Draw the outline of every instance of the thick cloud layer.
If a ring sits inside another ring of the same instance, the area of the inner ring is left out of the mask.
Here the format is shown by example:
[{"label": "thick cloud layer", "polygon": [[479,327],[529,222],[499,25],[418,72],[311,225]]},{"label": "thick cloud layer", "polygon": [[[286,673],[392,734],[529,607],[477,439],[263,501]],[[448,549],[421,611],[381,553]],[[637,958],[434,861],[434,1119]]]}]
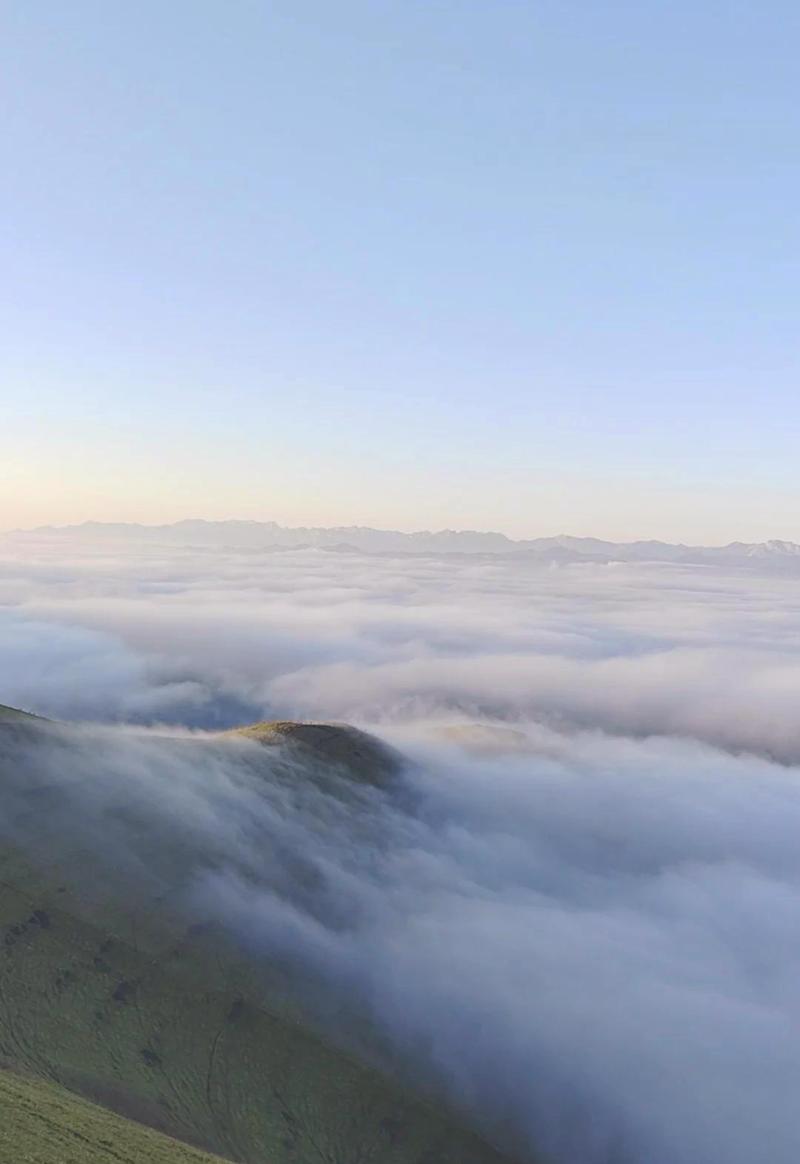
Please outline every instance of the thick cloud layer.
[{"label": "thick cloud layer", "polygon": [[[800,757],[800,611],[791,581],[672,567],[585,566],[548,569],[493,559],[392,559],[309,551],[219,556],[189,550],[110,558],[87,549],[69,562],[43,541],[24,562],[8,553],[0,575],[0,701],[66,717],[205,725],[276,715],[345,717],[373,727],[409,755],[414,812],[376,795],[369,829],[357,828],[349,812],[321,814],[293,802],[254,811],[249,785],[214,752],[206,765],[176,766],[174,746],[117,733],[97,779],[122,779],[169,828],[188,789],[200,838],[215,820],[225,867],[198,871],[193,890],[267,954],[290,958],[357,1001],[427,1078],[477,1115],[491,1132],[524,1152],[534,1143],[568,1164],[709,1164],[794,1163],[800,1152],[796,1097],[800,1090],[800,847],[800,789],[794,764]],[[256,819],[288,851],[316,864],[320,896],[311,900],[254,880],[240,821]],[[164,770],[173,773],[168,798],[151,795]]]}]

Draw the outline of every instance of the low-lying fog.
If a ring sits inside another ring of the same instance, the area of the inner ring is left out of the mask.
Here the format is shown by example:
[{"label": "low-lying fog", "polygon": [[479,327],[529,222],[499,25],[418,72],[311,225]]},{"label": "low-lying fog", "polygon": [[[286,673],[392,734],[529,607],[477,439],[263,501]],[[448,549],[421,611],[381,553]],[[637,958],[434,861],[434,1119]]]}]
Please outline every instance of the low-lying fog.
[{"label": "low-lying fog", "polygon": [[[164,819],[215,831],[230,868],[197,880],[210,908],[250,929],[261,947],[304,961],[369,1009],[383,1030],[502,1141],[537,1144],[568,1164],[795,1164],[800,1155],[800,786],[800,594],[793,579],[696,567],[587,565],[550,568],[502,557],[379,557],[314,550],[231,552],[51,543],[45,539],[0,543],[0,702],[65,719],[214,729],[263,718],[320,718],[353,721],[398,746],[411,760],[405,777],[419,793],[411,814],[379,795],[371,807],[382,842],[371,846],[340,817],[304,820],[300,806],[264,807],[264,827],[318,866],[332,913],[238,877],[244,833],[223,817],[251,813],[250,793],[218,757],[186,773],[153,738],[118,732],[118,746],[101,750],[96,781],[121,781]],[[164,768],[170,774],[169,795],[154,798]]]}]

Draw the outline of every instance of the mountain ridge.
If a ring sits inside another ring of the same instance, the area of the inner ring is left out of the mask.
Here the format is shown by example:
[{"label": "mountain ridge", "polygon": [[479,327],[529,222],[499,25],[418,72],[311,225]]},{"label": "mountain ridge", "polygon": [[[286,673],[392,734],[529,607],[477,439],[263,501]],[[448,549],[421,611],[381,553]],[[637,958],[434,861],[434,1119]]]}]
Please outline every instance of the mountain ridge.
[{"label": "mountain ridge", "polygon": [[443,529],[408,532],[363,526],[299,527],[283,526],[273,521],[185,519],[174,523],[151,525],[142,523],[89,521],[75,525],[37,527],[10,531],[4,536],[24,539],[35,537],[138,541],[152,543],[258,549],[326,549],[330,552],[482,554],[519,556],[551,562],[653,562],[693,564],[754,564],[777,563],[800,566],[800,544],[784,539],[771,539],[761,542],[736,541],[722,545],[690,545],[643,538],[626,542],[566,535],[515,540],[497,531]]}]

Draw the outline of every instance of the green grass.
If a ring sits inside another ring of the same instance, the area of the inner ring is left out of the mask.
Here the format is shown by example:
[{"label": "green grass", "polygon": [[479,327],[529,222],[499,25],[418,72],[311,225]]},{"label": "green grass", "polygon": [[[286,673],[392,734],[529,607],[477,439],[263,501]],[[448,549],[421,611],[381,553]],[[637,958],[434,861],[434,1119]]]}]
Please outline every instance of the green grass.
[{"label": "green grass", "polygon": [[9,723],[24,721],[46,722],[39,717],[35,716],[30,713],[13,708],[8,707],[4,705],[0,705],[0,723],[4,722]]},{"label": "green grass", "polygon": [[[396,1080],[323,1039],[292,1000],[280,967],[265,964],[233,946],[217,927],[190,923],[184,916],[105,866],[92,887],[93,854],[84,838],[63,836],[47,786],[9,769],[9,757],[27,752],[0,752],[0,813],[4,812],[3,788],[11,789],[9,804],[19,805],[19,788],[31,794],[27,840],[0,846],[0,1061],[21,1069],[22,1077],[3,1076],[10,1097],[0,1102],[14,1107],[13,1087],[20,1088],[19,1119],[6,1128],[0,1160],[31,1161],[62,1164],[71,1158],[62,1154],[89,1108],[78,1105],[70,1116],[69,1094],[79,1095],[167,1135],[243,1164],[502,1164],[503,1158],[442,1106],[410,1093]],[[0,732],[25,733],[25,749],[50,730],[43,722],[6,716]],[[180,846],[163,855],[161,836],[146,837],[152,856],[177,878],[183,856]],[[176,1162],[203,1158],[161,1139],[164,1155],[121,1157]],[[335,762],[346,767],[353,736],[333,737]],[[300,739],[319,759],[329,729]],[[370,750],[356,733],[357,766]],[[41,1094],[42,1128],[31,1120]],[[87,1151],[75,1160],[115,1159]]]},{"label": "green grass", "polygon": [[0,1069],[0,1164],[220,1164],[220,1159],[190,1147],[78,1097],[59,1086]]}]

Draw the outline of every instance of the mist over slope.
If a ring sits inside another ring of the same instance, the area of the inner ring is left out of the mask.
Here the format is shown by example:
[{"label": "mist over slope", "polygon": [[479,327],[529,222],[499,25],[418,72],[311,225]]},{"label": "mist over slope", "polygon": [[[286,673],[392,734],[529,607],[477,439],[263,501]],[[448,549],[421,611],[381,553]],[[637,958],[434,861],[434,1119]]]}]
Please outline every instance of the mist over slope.
[{"label": "mist over slope", "polygon": [[443,1102],[443,1088],[419,1086],[408,1063],[325,968],[294,950],[270,947],[260,913],[267,905],[336,931],[354,925],[325,865],[326,849],[342,855],[356,843],[366,854],[387,840],[380,805],[393,794],[400,774],[397,754],[351,728],[281,724],[214,736],[169,735],[57,724],[4,709],[0,730],[0,1060],[244,1164],[306,1164],[308,1160],[397,1164],[503,1164],[499,1155],[472,1131],[478,1119]]},{"label": "mist over slope", "polygon": [[[268,962],[286,965],[351,1015],[366,1015],[387,1046],[522,1158],[542,1147],[556,1161],[597,1164],[750,1164],[755,1158],[788,1164],[800,1153],[798,1020],[799,895],[800,611],[792,578],[678,563],[545,565],[527,558],[379,557],[302,548],[281,552],[170,547],[69,543],[43,535],[24,544],[6,539],[0,564],[0,700],[44,714],[105,722],[100,759],[77,764],[85,789],[123,788],[164,844],[185,829],[219,858],[185,885],[186,901],[201,902]],[[181,765],[184,740],[112,725],[176,725],[215,730],[254,720],[296,717],[348,720],[374,731],[405,756],[402,798],[375,790],[331,813],[328,799],[259,807],[256,819],[284,856],[277,873],[301,857],[315,870],[302,894],[253,875],[251,791],[242,771],[255,740],[235,744],[244,765],[231,776],[213,740],[201,764]]]}]

